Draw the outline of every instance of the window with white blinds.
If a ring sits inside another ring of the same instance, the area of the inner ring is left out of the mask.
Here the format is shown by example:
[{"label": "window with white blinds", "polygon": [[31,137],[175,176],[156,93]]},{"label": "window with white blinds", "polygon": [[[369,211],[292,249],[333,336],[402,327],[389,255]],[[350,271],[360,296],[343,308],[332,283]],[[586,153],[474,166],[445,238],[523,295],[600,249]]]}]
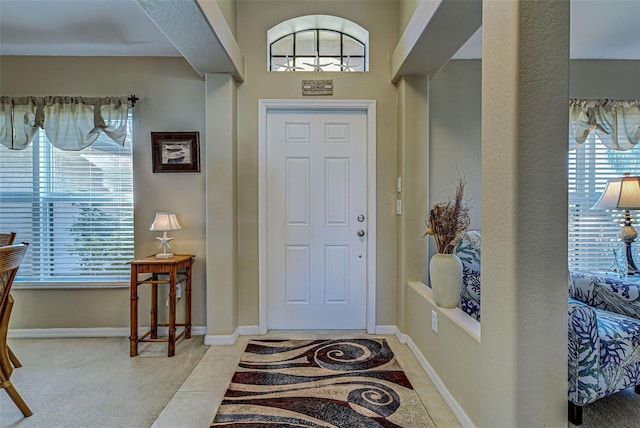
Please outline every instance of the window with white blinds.
[{"label": "window with white blinds", "polygon": [[[632,176],[640,175],[640,147],[627,151],[615,151],[606,148],[592,133],[585,144],[569,152],[569,168],[568,180],[569,200],[568,261],[570,269],[587,270],[608,270],[615,261],[614,250],[620,255],[624,255],[625,247],[619,236],[620,225],[624,212],[615,210],[592,210],[591,208],[596,202],[604,190],[609,179],[620,177],[629,172]],[[633,243],[634,259],[638,259],[638,243]],[[640,212],[631,211],[633,219],[640,219]]]},{"label": "window with white blinds", "polygon": [[90,147],[78,151],[62,151],[52,146],[42,130],[26,150],[10,150],[0,144],[0,232],[17,232],[16,242],[27,241],[31,244],[21,265],[15,285],[71,286],[78,285],[112,285],[129,280],[129,267],[126,262],[133,258],[133,174],[132,170],[131,117],[129,112],[128,132],[124,148],[102,134]]}]

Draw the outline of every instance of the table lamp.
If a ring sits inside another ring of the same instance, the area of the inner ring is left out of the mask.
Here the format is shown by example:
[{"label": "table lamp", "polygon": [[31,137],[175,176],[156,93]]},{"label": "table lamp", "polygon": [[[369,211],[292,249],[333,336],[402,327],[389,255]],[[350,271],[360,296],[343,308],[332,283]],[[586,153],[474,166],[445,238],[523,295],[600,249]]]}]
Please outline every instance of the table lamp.
[{"label": "table lamp", "polygon": [[637,237],[637,232],[633,226],[636,222],[631,219],[630,210],[636,210],[640,209],[640,177],[632,176],[626,172],[623,177],[609,180],[604,191],[592,209],[612,209],[625,210],[624,218],[621,222],[622,228],[619,236],[626,246],[626,254],[628,267],[627,272],[628,275],[635,275],[640,273],[633,260],[631,246]]},{"label": "table lamp", "polygon": [[164,232],[162,237],[156,237],[156,239],[160,240],[160,244],[159,248],[163,248],[163,252],[156,254],[156,258],[171,258],[175,254],[166,252],[166,248],[170,248],[169,242],[174,238],[167,237],[167,231],[180,230],[181,227],[174,213],[164,212],[157,212],[154,220],[149,230],[156,231],[160,231]]}]

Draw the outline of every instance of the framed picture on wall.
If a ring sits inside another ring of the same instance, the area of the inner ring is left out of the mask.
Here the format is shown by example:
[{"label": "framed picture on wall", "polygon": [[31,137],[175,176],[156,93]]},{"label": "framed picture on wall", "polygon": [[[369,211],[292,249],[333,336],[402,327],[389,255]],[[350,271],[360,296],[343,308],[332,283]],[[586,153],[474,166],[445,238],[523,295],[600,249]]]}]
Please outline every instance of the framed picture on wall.
[{"label": "framed picture on wall", "polygon": [[153,173],[176,172],[200,172],[199,137],[199,132],[151,132],[152,152]]}]

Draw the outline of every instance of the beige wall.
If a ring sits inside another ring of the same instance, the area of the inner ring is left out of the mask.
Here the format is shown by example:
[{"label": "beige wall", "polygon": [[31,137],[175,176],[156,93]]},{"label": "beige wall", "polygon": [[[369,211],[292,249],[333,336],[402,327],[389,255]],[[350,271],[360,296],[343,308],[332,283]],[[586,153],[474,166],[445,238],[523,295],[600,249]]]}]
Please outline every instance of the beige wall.
[{"label": "beige wall", "polygon": [[[479,229],[481,222],[481,169],[480,165],[481,149],[481,60],[452,60],[431,79],[429,99],[429,132],[429,208],[437,203],[448,201],[453,194],[459,173],[467,182],[465,199],[471,210],[471,222],[470,229]],[[429,239],[430,255],[436,253],[433,239]]]},{"label": "beige wall", "polygon": [[[446,199],[451,192],[457,170],[466,175],[468,183],[467,201],[472,205],[472,218],[471,229],[479,229],[481,219],[480,165],[481,139],[481,60],[452,60],[431,79],[429,87],[429,206]],[[571,60],[570,65],[569,96],[573,98],[583,98],[636,99],[640,98],[640,85],[636,85],[640,73],[640,61],[598,60]]]},{"label": "beige wall", "polygon": [[236,30],[236,4],[237,0],[216,0],[222,12],[233,35],[237,37]]},{"label": "beige wall", "polygon": [[411,18],[417,7],[420,0],[398,0],[398,36],[401,37],[405,30]]},{"label": "beige wall", "polygon": [[567,425],[567,193],[567,154],[569,79],[569,2],[533,2],[521,0],[517,2],[483,1],[482,126],[482,193],[484,200],[482,226],[482,343],[480,356],[482,401],[480,426],[504,426],[558,427]]},{"label": "beige wall", "polygon": [[[258,99],[301,99],[301,79],[331,78],[334,82],[334,99],[373,99],[377,101],[377,280],[377,324],[395,324],[396,280],[396,219],[394,213],[396,167],[396,89],[390,82],[390,56],[397,41],[397,3],[392,1],[325,2],[311,1],[242,1],[237,3],[237,25],[238,41],[246,60],[246,81],[238,89],[238,186],[239,240],[238,249],[239,325],[258,325],[258,184],[257,179]],[[308,14],[325,14],[338,16],[354,21],[370,31],[370,73],[275,73],[266,71],[266,30],[287,19]]]},{"label": "beige wall", "polygon": [[[474,204],[473,226],[479,222],[480,189],[481,111],[481,60],[460,60],[449,62],[430,82],[421,102],[428,103],[430,132],[429,145],[429,196],[430,204],[441,199],[437,195],[450,187],[456,165],[463,165],[467,171],[474,171],[470,181],[469,194]],[[451,334],[433,335],[427,327],[430,323],[429,315],[432,305],[409,287],[405,286],[406,300],[406,328],[402,330],[407,332],[467,413],[475,421],[480,421],[481,390],[471,385],[479,385],[479,378],[469,381],[466,388],[459,388],[460,380],[469,376],[466,370],[470,367],[477,367],[480,347],[468,337]],[[640,61],[572,60],[570,64],[569,87],[569,96],[579,98],[640,99],[640,87],[636,83],[640,70]],[[411,174],[405,165],[404,182],[424,181],[418,170]],[[467,361],[448,359],[448,355],[466,355]],[[420,148],[412,148],[409,144],[403,150],[417,152]],[[440,326],[449,322],[440,317]],[[455,114],[463,125],[456,125]],[[400,247],[399,252],[408,250]],[[406,155],[402,159],[412,159]]]},{"label": "beige wall", "polygon": [[206,74],[206,106],[207,140],[212,142],[207,151],[206,229],[207,245],[207,336],[232,334],[238,326],[237,253],[238,238],[237,221],[237,120],[236,85],[231,76],[223,74]]},{"label": "beige wall", "polygon": [[[479,341],[450,318],[444,315],[443,311],[434,304],[433,297],[428,298],[429,292],[422,284],[412,283],[406,287],[407,299],[406,307],[409,318],[405,332],[424,356],[449,391],[472,421],[479,421],[481,413],[482,398],[481,383],[480,355],[481,345]],[[437,335],[431,328],[432,311],[437,314],[438,322],[438,331]],[[469,321],[472,325],[475,320]]]},{"label": "beige wall", "polygon": [[401,200],[403,212],[397,223],[398,261],[398,280],[397,325],[401,331],[405,331],[407,310],[405,309],[406,289],[401,285],[411,281],[426,281],[427,240],[424,236],[425,226],[424,220],[427,209],[429,174],[428,166],[429,154],[429,76],[404,76],[398,83],[398,174],[402,179],[401,192],[396,195]]},{"label": "beige wall", "polygon": [[[206,142],[204,138],[204,82],[182,58],[119,58],[1,57],[0,92],[4,95],[14,96],[77,95],[96,96],[136,94],[140,99],[133,110],[134,118],[133,128],[134,138],[135,256],[139,257],[157,252],[156,234],[148,230],[156,211],[168,210],[177,213],[183,229],[173,233],[172,250],[178,253],[192,253],[196,255],[193,285],[193,325],[205,326],[205,181],[204,160],[202,173],[174,173],[152,174],[150,131],[199,131],[201,140],[201,160],[206,157]],[[11,328],[74,328],[127,327],[129,323],[129,288],[91,290],[15,290],[16,305],[11,320]],[[149,291],[143,287],[140,293],[140,314],[147,313]]]},{"label": "beige wall", "polygon": [[[237,197],[237,279],[232,265],[223,301],[210,296],[209,307],[215,311],[225,304],[223,317],[205,316],[205,241],[207,221],[205,183],[230,197],[204,170],[206,155],[204,107],[216,105],[208,96],[204,82],[182,58],[110,58],[0,57],[0,92],[4,95],[117,95],[134,93],[141,98],[134,111],[134,154],[136,253],[137,257],[157,251],[153,233],[147,230],[156,210],[176,210],[185,229],[174,233],[173,250],[197,254],[194,277],[194,325],[210,325],[212,332],[229,333],[238,325],[258,325],[257,100],[299,98],[302,78],[333,78],[335,99],[373,99],[377,100],[377,202],[377,325],[400,325],[423,353],[472,420],[481,421],[482,394],[478,356],[481,346],[455,325],[442,318],[438,337],[428,329],[431,304],[416,291],[404,286],[407,281],[427,274],[414,254],[426,254],[427,239],[418,242],[416,236],[422,229],[425,208],[447,196],[455,177],[456,167],[468,175],[470,199],[474,202],[473,229],[480,225],[481,61],[451,61],[429,82],[426,77],[403,78],[398,88],[389,83],[389,60],[397,39],[415,6],[413,1],[401,1],[399,12],[395,1],[348,2],[286,1],[244,1],[226,10],[226,18],[235,9],[239,42],[246,60],[246,82],[235,90],[224,77],[219,82],[232,109],[237,100],[237,154],[234,134],[221,151],[232,160],[237,156],[237,193],[230,196]],[[350,19],[370,30],[371,53],[369,73],[268,73],[265,68],[266,30],[284,20],[311,13],[331,14]],[[128,288],[89,290],[17,290],[12,328],[56,328],[124,327],[128,326]],[[640,98],[637,76],[640,72],[640,61],[571,61],[568,96],[588,98]],[[201,133],[203,174],[151,174],[149,132],[153,130],[195,130]],[[404,189],[405,209],[409,208],[399,223],[394,211],[396,175],[403,175]],[[231,230],[226,242],[235,240],[236,213],[234,204],[224,214],[232,216],[214,227]],[[140,314],[148,309],[148,296],[142,292]],[[224,249],[214,244],[208,257],[220,262],[213,254]],[[235,187],[236,181],[226,170],[223,180]],[[43,80],[42,68],[49,72]]]},{"label": "beige wall", "polygon": [[[403,269],[401,273],[404,304],[399,301],[399,307],[404,308],[399,317],[402,331],[407,333],[471,420],[479,422],[481,413],[480,368],[480,343],[448,318],[425,297],[425,292],[407,283],[413,280],[428,283],[428,258],[436,252],[431,237],[422,238],[425,213],[434,203],[448,200],[456,183],[458,171],[466,176],[468,183],[466,199],[472,204],[472,228],[480,228],[481,210],[480,202],[481,132],[481,61],[451,61],[430,80],[425,77],[404,77],[400,83],[400,100],[407,100],[399,117],[400,127],[408,135],[402,140],[401,165],[404,185],[402,197],[405,210],[399,230],[399,252]],[[431,331],[431,310],[438,312],[439,335]]]},{"label": "beige wall", "polygon": [[640,60],[571,60],[570,68],[569,94],[571,98],[610,99],[640,99],[640,86],[638,82],[640,74]]}]

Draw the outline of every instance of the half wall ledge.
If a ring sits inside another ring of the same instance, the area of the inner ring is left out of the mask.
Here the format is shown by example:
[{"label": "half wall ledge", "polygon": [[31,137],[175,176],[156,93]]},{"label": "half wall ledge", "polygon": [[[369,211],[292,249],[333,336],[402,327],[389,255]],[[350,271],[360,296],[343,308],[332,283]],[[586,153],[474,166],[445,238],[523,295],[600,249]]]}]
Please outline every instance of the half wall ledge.
[{"label": "half wall ledge", "polygon": [[419,295],[429,302],[432,306],[444,316],[449,319],[463,331],[466,333],[479,343],[481,342],[481,323],[471,317],[459,308],[442,308],[437,306],[434,299],[432,289],[422,282],[414,281],[409,281],[408,286],[414,290]]}]

